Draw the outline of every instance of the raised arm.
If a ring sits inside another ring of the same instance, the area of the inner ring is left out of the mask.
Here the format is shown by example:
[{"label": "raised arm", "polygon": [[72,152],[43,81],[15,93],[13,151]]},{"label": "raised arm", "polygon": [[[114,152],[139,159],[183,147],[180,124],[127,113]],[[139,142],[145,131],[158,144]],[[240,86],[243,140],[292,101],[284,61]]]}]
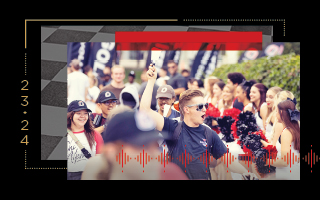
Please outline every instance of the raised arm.
[{"label": "raised arm", "polygon": [[150,64],[149,69],[146,74],[148,81],[145,89],[142,95],[140,105],[140,111],[143,111],[148,113],[153,119],[156,123],[156,129],[160,131],[162,131],[164,124],[164,119],[162,115],[157,112],[152,110],[151,107],[152,94],[154,85],[157,77],[157,71],[155,67],[151,65]]}]

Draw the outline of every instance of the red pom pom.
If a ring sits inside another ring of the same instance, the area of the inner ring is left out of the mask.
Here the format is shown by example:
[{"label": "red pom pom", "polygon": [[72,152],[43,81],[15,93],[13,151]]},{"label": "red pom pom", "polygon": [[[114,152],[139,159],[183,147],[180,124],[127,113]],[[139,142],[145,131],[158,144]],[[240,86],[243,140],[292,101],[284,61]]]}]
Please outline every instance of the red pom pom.
[{"label": "red pom pom", "polygon": [[276,146],[270,145],[266,146],[268,147],[262,147],[267,150],[269,150],[267,151],[271,154],[269,154],[271,159],[276,156],[278,151],[277,150]]},{"label": "red pom pom", "polygon": [[230,116],[234,119],[236,120],[241,112],[239,109],[233,108],[228,109],[224,110],[223,115],[224,116]]},{"label": "red pom pom", "polygon": [[209,102],[209,106],[207,110],[206,109],[206,114],[207,116],[216,117],[220,117],[221,114],[218,108],[217,108],[213,105],[210,103]]},{"label": "red pom pom", "polygon": [[261,139],[266,141],[267,143],[268,141],[264,134],[262,130],[260,129],[259,131],[248,133],[250,134],[254,134],[259,135]]},{"label": "red pom pom", "polygon": [[238,139],[239,137],[237,134],[237,128],[236,123],[238,120],[237,118],[231,126],[231,132],[234,138],[234,139]]},{"label": "red pom pom", "polygon": [[260,135],[261,139],[266,141],[267,143],[268,141],[267,139],[261,130],[262,133]]},{"label": "red pom pom", "polygon": [[249,149],[244,145],[243,146],[243,152],[245,153],[252,154],[252,151]]}]

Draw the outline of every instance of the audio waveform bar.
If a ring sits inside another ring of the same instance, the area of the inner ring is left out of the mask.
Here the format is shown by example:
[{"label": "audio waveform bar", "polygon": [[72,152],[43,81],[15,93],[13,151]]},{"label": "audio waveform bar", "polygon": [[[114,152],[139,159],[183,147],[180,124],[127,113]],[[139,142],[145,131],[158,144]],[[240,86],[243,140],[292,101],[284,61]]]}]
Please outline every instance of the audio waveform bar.
[{"label": "audio waveform bar", "polygon": [[[147,152],[143,149],[139,154],[134,156],[134,157],[130,155],[122,149],[116,157],[116,162],[120,165],[125,165],[132,160],[132,158],[142,165],[142,169],[146,165],[151,162],[155,162],[156,159],[165,169],[166,163],[168,166],[169,162],[177,161],[182,164],[186,168],[187,164],[193,161],[198,160],[208,167],[209,164],[214,161],[214,159],[207,150],[198,157],[194,157],[190,154],[186,150],[177,157],[173,157],[167,153],[166,154],[165,148],[163,152],[153,157]],[[255,156],[250,153],[233,155],[229,152],[229,148],[227,148],[227,153],[224,154],[218,159],[229,167],[229,164],[231,164],[237,160],[242,161],[244,160],[244,165],[248,164],[248,169],[251,163],[255,163]],[[299,162],[300,158],[296,155],[290,151],[291,152],[281,158],[290,165],[290,169],[292,164]],[[304,160],[309,164],[313,157],[313,164],[318,161],[318,155],[315,156],[315,153],[312,154],[312,149],[310,154],[306,155]],[[274,155],[270,158],[266,153],[265,155],[259,159],[263,159],[265,161],[269,160],[269,168],[271,164],[272,165],[275,160],[279,158]],[[311,164],[312,167],[312,161]]]},{"label": "audio waveform bar", "polygon": [[[309,153],[303,157],[302,158],[304,161],[308,163],[309,166],[310,164],[311,170],[311,174],[312,172],[312,165],[316,165],[314,164],[320,160],[320,159],[316,153],[312,151],[312,149],[311,147],[311,152],[307,152]],[[312,145],[310,146],[312,147]]]}]

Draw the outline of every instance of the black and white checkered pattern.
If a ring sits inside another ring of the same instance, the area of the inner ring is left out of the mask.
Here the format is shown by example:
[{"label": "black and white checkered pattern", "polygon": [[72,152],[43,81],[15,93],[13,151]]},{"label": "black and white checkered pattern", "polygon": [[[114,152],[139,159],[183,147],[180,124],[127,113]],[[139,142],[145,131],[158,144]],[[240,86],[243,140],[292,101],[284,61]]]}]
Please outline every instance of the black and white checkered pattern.
[{"label": "black and white checkered pattern", "polygon": [[263,37],[263,46],[273,41],[273,26],[42,26],[41,29],[41,160],[67,160],[66,151],[67,147],[66,130],[67,96],[67,42],[115,42],[115,31],[262,31]]}]

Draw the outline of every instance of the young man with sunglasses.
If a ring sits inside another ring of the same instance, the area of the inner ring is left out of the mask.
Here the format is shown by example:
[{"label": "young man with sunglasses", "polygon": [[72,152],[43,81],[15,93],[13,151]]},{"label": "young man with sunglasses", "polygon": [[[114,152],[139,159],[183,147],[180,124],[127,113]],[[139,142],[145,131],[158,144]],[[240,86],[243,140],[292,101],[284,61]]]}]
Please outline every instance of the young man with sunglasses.
[{"label": "young man with sunglasses", "polygon": [[96,118],[98,114],[101,118],[100,122],[99,124],[95,126],[95,130],[100,133],[104,132],[106,119],[111,110],[116,107],[117,102],[118,100],[115,96],[111,91],[101,91],[96,101],[98,108],[100,108],[102,112],[103,113],[97,114],[99,113],[92,113],[90,116],[91,119],[94,123]]},{"label": "young man with sunglasses", "polygon": [[[168,150],[172,152],[171,161],[179,166],[189,179],[204,179],[206,180],[211,179],[210,171],[208,165],[209,152],[217,161],[217,165],[221,162],[220,158],[227,152],[227,148],[214,131],[210,129],[209,130],[204,126],[202,124],[205,118],[205,113],[208,106],[204,100],[203,93],[199,90],[187,90],[180,95],[179,100],[179,108],[181,116],[181,130],[174,148]],[[157,74],[156,68],[150,64],[147,74],[148,82],[145,90],[142,96],[140,107],[140,110],[147,112],[156,122],[156,128],[158,131],[167,132],[169,136],[175,137],[174,133],[178,125],[178,121],[167,118],[162,116],[158,113],[150,109],[153,86],[156,80]],[[245,168],[237,162],[233,162],[228,168],[230,171],[242,174],[247,172]],[[179,162],[178,156],[184,155],[182,159]],[[207,146],[210,146],[210,152],[207,151]],[[204,162],[203,158],[207,158],[207,162]],[[187,156],[189,162],[187,163]],[[184,164],[182,160],[186,161]]]}]

